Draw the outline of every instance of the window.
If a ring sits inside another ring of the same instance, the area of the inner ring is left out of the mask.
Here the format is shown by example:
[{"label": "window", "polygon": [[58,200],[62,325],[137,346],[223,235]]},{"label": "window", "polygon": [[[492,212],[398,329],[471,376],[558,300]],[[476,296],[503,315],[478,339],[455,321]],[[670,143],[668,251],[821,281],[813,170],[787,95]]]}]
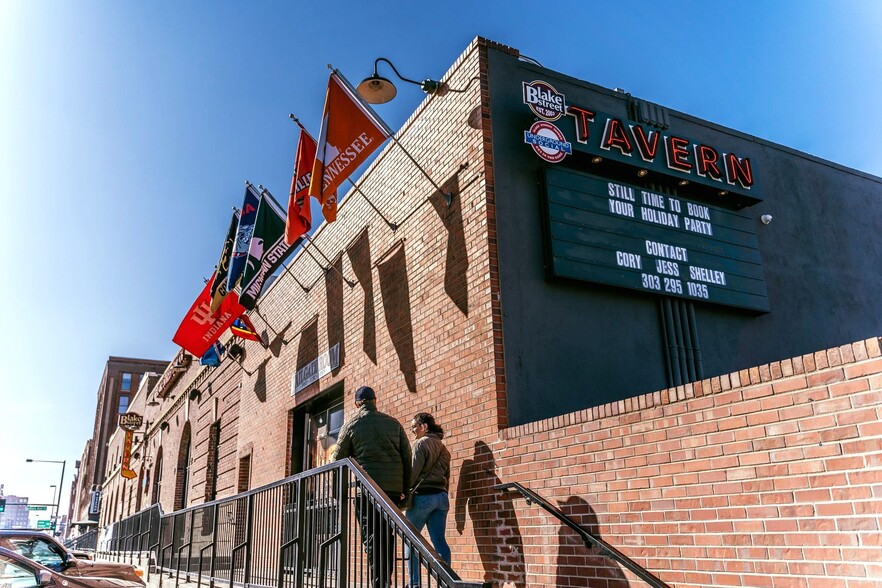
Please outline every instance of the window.
[{"label": "window", "polygon": [[65,561],[57,546],[56,546],[47,539],[46,540],[30,537],[10,537],[8,541],[10,548],[27,558],[56,571],[63,569]]},{"label": "window", "polygon": [[125,414],[127,411],[129,406],[130,396],[124,395],[119,397],[118,414]]},{"label": "window", "polygon": [[153,492],[153,497],[150,503],[155,503],[159,502],[160,498],[162,480],[163,466],[163,455],[161,447],[156,458],[153,477],[154,481]]},{"label": "window", "polygon": [[132,383],[132,373],[122,373],[121,378],[121,385],[120,389],[127,392],[131,391]]},{"label": "window", "polygon": [[219,466],[219,450],[220,434],[221,430],[220,421],[217,421],[209,427],[208,454],[208,466],[206,469],[206,482],[205,501],[212,501],[216,499],[217,493],[217,482]]},{"label": "window", "polygon": [[36,571],[27,567],[8,556],[0,555],[0,585],[12,588],[37,588]]},{"label": "window", "polygon": [[240,458],[239,463],[239,467],[237,488],[237,492],[243,492],[248,490],[250,484],[251,462],[251,456],[250,454]]},{"label": "window", "polygon": [[176,471],[177,472],[176,483],[174,509],[179,510],[187,506],[190,479],[190,468],[191,434],[190,423],[186,422],[181,438]]}]

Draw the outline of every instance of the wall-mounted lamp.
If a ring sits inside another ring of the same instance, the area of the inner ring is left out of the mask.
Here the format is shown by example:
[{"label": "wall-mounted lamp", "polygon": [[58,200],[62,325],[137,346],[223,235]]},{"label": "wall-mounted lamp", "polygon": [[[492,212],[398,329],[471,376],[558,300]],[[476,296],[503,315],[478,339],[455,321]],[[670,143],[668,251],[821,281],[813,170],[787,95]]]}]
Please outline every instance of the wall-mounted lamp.
[{"label": "wall-mounted lamp", "polygon": [[596,156],[591,159],[591,162],[597,164],[602,162],[603,160],[603,158],[599,156]]},{"label": "wall-mounted lamp", "polygon": [[245,349],[241,346],[234,343],[229,346],[228,351],[228,355],[235,360],[240,362],[244,359],[245,355]]},{"label": "wall-mounted lamp", "polygon": [[685,186],[689,184],[690,183],[689,180],[681,179],[678,183],[679,186]]},{"label": "wall-mounted lamp", "polygon": [[388,59],[381,57],[375,60],[374,73],[360,83],[357,87],[357,91],[364,100],[371,104],[383,104],[392,100],[397,95],[397,90],[391,81],[378,75],[377,70],[378,63],[382,61],[388,64],[400,80],[419,86],[426,94],[443,96],[450,90],[446,83],[428,79],[420,82],[403,77]]},{"label": "wall-mounted lamp", "polygon": [[160,430],[165,431],[169,429],[169,425],[168,422],[162,422],[159,426]]},{"label": "wall-mounted lamp", "polygon": [[643,178],[641,177],[645,177],[648,173],[648,171],[644,169],[640,169],[637,173],[637,176]]},{"label": "wall-mounted lamp", "polygon": [[151,400],[146,403],[146,406],[151,407],[155,407],[160,405],[160,404],[156,399],[154,395],[152,398],[151,396]]},{"label": "wall-mounted lamp", "polygon": [[201,392],[198,388],[194,388],[189,392],[188,397],[190,401],[194,401],[198,400],[201,396]]},{"label": "wall-mounted lamp", "polygon": [[771,223],[773,219],[773,216],[769,214],[765,214],[760,217],[762,224],[767,225]]}]

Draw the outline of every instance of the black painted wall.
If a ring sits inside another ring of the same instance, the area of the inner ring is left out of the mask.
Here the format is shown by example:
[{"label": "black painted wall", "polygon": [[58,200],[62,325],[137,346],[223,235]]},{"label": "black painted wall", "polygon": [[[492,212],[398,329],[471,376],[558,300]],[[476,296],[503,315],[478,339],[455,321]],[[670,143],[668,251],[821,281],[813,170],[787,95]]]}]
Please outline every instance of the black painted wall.
[{"label": "black painted wall", "polygon": [[[537,118],[522,101],[521,81],[545,80],[566,95],[566,101],[632,120],[629,97],[519,60],[489,48],[489,75],[507,391],[510,425],[517,425],[665,388],[671,385],[657,295],[591,284],[551,282],[545,276],[540,199],[539,172],[543,166],[562,165],[596,174],[584,161],[572,156],[557,164],[544,163],[523,140],[523,134]],[[669,110],[671,132],[751,158],[764,201],[744,210],[755,219],[771,311],[765,314],[695,302],[694,306],[704,377],[710,377],[882,334],[882,267],[882,179],[856,171]],[[775,217],[769,226],[759,223],[763,213]],[[563,118],[558,125],[573,124]]]}]

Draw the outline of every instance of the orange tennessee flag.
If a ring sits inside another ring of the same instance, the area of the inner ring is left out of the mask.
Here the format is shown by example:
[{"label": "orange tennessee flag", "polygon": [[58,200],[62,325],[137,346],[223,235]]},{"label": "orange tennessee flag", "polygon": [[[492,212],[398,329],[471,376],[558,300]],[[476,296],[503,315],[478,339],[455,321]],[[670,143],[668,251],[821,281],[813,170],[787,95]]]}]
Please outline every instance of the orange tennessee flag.
[{"label": "orange tennessee flag", "polygon": [[292,245],[311,229],[311,213],[310,202],[308,193],[312,167],[315,160],[316,148],[315,140],[301,127],[292,176],[285,230],[285,239],[287,244]]},{"label": "orange tennessee flag", "polygon": [[309,193],[322,204],[322,214],[329,223],[336,219],[337,205],[336,193],[340,184],[351,174],[391,135],[391,131],[357,95],[346,80],[335,70],[330,75],[320,135],[310,180]]}]

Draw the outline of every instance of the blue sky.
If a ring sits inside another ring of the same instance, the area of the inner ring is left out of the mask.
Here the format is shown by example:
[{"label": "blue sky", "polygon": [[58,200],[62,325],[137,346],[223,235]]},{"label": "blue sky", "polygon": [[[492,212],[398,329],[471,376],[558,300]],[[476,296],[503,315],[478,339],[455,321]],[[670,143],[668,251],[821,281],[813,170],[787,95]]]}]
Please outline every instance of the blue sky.
[{"label": "blue sky", "polygon": [[[315,3],[291,1],[155,2],[0,0],[0,229],[5,246],[0,251],[6,283],[0,294],[6,327],[0,348],[0,481],[8,494],[29,495],[32,502],[49,502],[60,473],[58,466],[25,463],[26,458],[68,460],[65,488],[93,426],[97,387],[108,355],[170,360],[176,350],[170,339],[216,261],[233,206],[240,206],[245,178],[268,187],[280,201],[285,201],[297,136],[289,111],[317,134],[330,62],[355,83],[370,73],[375,57],[386,56],[409,78],[440,77],[476,34],[510,45],[552,69],[645,99],[876,175],[882,175],[882,3],[873,1],[607,2],[448,1],[444,2],[337,2],[332,11]],[[401,84],[397,100],[376,109],[395,130],[423,99],[418,88]]]}]

